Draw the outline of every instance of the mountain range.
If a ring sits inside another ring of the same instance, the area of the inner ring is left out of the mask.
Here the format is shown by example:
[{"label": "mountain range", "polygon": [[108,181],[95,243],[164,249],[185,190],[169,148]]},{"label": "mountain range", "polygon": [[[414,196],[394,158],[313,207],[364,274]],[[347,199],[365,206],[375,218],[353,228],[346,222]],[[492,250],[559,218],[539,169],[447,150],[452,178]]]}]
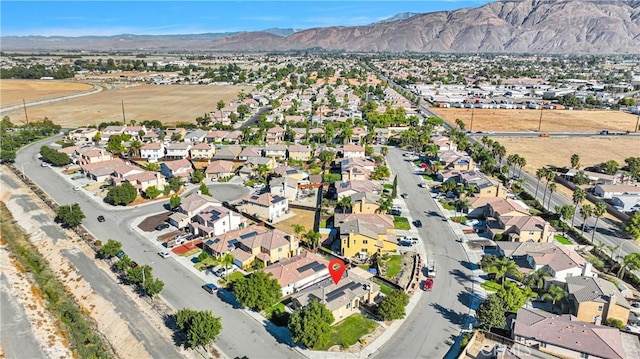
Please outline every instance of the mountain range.
[{"label": "mountain range", "polygon": [[319,48],[330,51],[371,52],[459,52],[538,53],[581,53],[600,54],[623,53],[640,53],[640,0],[503,0],[486,4],[479,7],[419,14],[403,13],[377,23],[363,26],[336,26],[301,30],[287,29],[270,29],[259,32],[219,33],[179,35],[131,35],[76,37],[9,36],[1,38],[3,50],[173,50],[224,51],[280,51],[314,49]]}]

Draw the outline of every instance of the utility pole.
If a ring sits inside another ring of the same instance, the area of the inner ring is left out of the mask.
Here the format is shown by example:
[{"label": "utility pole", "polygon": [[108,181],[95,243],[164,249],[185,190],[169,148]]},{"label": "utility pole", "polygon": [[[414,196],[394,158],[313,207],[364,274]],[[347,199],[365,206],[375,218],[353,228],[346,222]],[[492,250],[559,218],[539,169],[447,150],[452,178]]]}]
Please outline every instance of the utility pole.
[{"label": "utility pole", "polygon": [[540,112],[539,122],[538,131],[539,133],[541,130],[542,114],[542,113],[544,106],[544,101],[541,105]]},{"label": "utility pole", "polygon": [[26,120],[26,124],[30,123],[29,122],[27,111],[25,99],[23,97],[23,106]]},{"label": "utility pole", "polygon": [[125,113],[123,100],[121,100],[122,107],[122,111],[123,121],[124,125],[126,125],[126,122]]},{"label": "utility pole", "polygon": [[475,106],[473,107],[472,108],[471,121],[470,126],[470,130],[472,133],[473,129],[473,122],[474,116]]},{"label": "utility pole", "polygon": [[637,133],[639,129],[640,125],[640,109],[638,109],[639,111],[637,120],[635,129],[634,133],[635,132]]}]

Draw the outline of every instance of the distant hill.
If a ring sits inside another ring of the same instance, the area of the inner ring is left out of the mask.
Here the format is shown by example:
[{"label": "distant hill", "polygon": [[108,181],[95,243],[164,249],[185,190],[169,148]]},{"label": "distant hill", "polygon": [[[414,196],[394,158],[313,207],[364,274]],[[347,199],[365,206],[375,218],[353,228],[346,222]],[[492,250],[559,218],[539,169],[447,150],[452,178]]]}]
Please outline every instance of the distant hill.
[{"label": "distant hill", "polygon": [[272,29],[268,31],[215,34],[179,35],[122,35],[106,37],[1,37],[3,50],[16,50],[37,49],[132,50],[136,49],[153,50],[171,49],[225,51],[280,51],[314,49],[380,52],[495,52],[518,53],[640,53],[640,0],[504,0],[489,3],[480,7],[413,15],[409,13],[396,15],[407,18],[387,21],[364,26],[342,26],[307,29],[287,34],[290,29]]},{"label": "distant hill", "polygon": [[373,24],[380,23],[384,23],[407,19],[416,15],[418,15],[421,13],[405,12],[404,13],[400,13],[393,16],[377,22]]},{"label": "distant hill", "polygon": [[269,28],[262,31],[265,32],[270,33],[275,35],[284,36],[288,36],[294,33],[299,30],[297,30],[292,28]]}]

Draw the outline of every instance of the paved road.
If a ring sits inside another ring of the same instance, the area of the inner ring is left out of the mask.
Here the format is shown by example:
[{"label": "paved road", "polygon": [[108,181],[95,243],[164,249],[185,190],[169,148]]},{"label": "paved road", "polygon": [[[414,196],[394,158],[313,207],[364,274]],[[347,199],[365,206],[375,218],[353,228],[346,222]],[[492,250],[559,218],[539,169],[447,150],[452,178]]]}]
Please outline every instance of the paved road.
[{"label": "paved road", "polygon": [[242,129],[253,125],[257,125],[261,115],[273,109],[271,106],[265,106],[267,107],[260,108],[257,113],[252,116],[246,121],[239,126],[238,129]]},{"label": "paved road", "polygon": [[[131,223],[135,218],[163,211],[164,202],[147,205],[136,208],[118,209],[108,208],[88,197],[84,191],[74,192],[69,182],[57,175],[52,174],[52,168],[40,167],[38,157],[39,148],[43,145],[51,143],[61,138],[57,136],[26,147],[17,154],[16,163],[19,168],[23,167],[28,176],[56,201],[61,204],[79,203],[86,216],[84,226],[93,234],[104,241],[109,238],[121,241],[125,252],[140,265],[150,264],[153,268],[154,274],[166,283],[161,295],[174,309],[189,308],[203,310],[210,310],[216,315],[222,317],[223,329],[217,343],[221,350],[230,357],[245,356],[252,358],[298,358],[301,356],[289,346],[280,344],[262,325],[241,311],[236,310],[230,305],[206,293],[201,287],[204,282],[175,260],[171,259],[163,260],[157,254],[158,248],[131,229]],[[106,222],[100,224],[96,219],[99,214],[106,218]]]},{"label": "paved road", "polygon": [[423,221],[423,227],[419,229],[421,240],[418,245],[426,245],[427,261],[435,260],[437,265],[437,275],[433,291],[423,295],[419,303],[393,338],[386,343],[376,355],[377,358],[442,358],[449,350],[464,323],[468,323],[469,306],[473,297],[473,286],[470,279],[472,274],[466,261],[466,255],[449,225],[438,214],[438,209],[426,189],[417,186],[421,178],[415,174],[413,165],[402,158],[403,151],[392,148],[388,155],[388,162],[393,173],[398,175],[399,192],[406,192],[409,196],[405,200],[412,218]]},{"label": "paved road", "polygon": [[0,316],[2,319],[2,325],[0,325],[0,335],[3,354],[9,359],[34,358],[46,358],[39,345],[32,331],[23,308],[11,294],[12,290],[7,277],[2,273],[0,273]]}]

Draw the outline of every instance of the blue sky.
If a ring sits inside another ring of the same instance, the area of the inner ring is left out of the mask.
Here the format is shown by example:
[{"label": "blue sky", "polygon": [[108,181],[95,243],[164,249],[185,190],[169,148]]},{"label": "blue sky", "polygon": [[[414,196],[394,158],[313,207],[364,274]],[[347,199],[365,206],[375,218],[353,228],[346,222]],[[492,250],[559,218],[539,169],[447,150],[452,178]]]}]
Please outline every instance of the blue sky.
[{"label": "blue sky", "polygon": [[65,36],[135,34],[178,34],[261,30],[274,27],[304,29],[315,27],[365,25],[405,12],[419,13],[479,6],[492,0],[440,0],[382,1],[378,0],[340,1],[327,0],[321,1],[194,1],[186,2],[162,1],[11,1],[2,0],[0,4],[1,36],[24,35]]}]

